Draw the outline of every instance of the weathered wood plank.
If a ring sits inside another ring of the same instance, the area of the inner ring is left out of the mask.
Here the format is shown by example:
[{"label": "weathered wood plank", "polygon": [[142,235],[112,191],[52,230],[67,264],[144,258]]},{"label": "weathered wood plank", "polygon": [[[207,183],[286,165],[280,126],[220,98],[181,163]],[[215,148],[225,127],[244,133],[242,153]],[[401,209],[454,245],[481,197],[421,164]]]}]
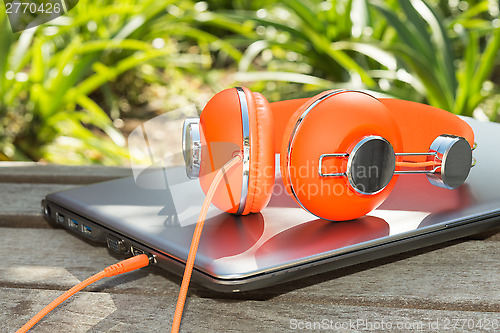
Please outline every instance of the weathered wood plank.
[{"label": "weathered wood plank", "polygon": [[[211,299],[191,296],[188,300],[181,328],[185,332],[272,332],[295,331],[298,325],[312,325],[316,322],[328,326],[322,328],[333,331],[336,325],[343,332],[362,332],[377,325],[391,325],[391,329],[374,329],[370,331],[393,331],[397,332],[420,331],[445,331],[445,324],[453,326],[452,320],[464,320],[456,324],[465,326],[446,330],[453,332],[492,332],[492,329],[478,326],[467,330],[467,321],[476,324],[500,320],[500,314],[491,312],[448,310],[436,311],[427,309],[395,308],[388,306],[353,306],[326,302],[322,304],[310,304],[306,298],[292,302],[268,301],[264,302]],[[34,328],[33,332],[162,332],[170,330],[174,309],[175,299],[161,295],[147,296],[137,295],[133,297],[126,295],[89,292],[82,292],[56,309]],[[2,331],[13,331],[20,327],[35,313],[61,293],[56,291],[0,288],[0,293],[10,295],[0,303],[0,319]]]},{"label": "weathered wood plank", "polygon": [[[55,332],[85,332],[87,331],[117,310],[115,303],[109,294],[105,293],[95,293],[83,292],[63,304],[59,309],[57,309],[38,325],[33,328],[31,332],[45,332],[52,330]],[[0,311],[2,312],[0,325],[2,332],[13,332],[25,324],[29,319],[50,302],[62,293],[58,291],[30,289],[22,289],[0,288],[2,294],[6,295],[0,302]]]},{"label": "weathered wood plank", "polygon": [[[214,292],[193,284],[192,292],[202,297],[241,300],[245,299],[262,300],[271,299],[282,302],[293,302],[305,299],[312,304],[329,303],[362,306],[389,306],[407,308],[430,308],[440,310],[500,311],[500,266],[498,262],[500,248],[498,242],[467,241],[439,248],[420,250],[333,272],[326,273],[269,288],[241,294],[223,294]],[[6,254],[0,264],[0,287],[66,290],[75,284],[75,279],[82,280],[118,260],[111,255],[105,247],[92,245],[64,230],[3,228],[0,252]],[[178,293],[180,278],[157,267],[149,267],[138,272],[117,278],[89,289],[115,293],[174,296]]]},{"label": "weathered wood plank", "polygon": [[111,179],[126,177],[132,175],[131,169],[126,167],[87,166],[72,166],[34,163],[30,162],[0,162],[0,182],[9,183],[37,183],[60,184],[88,184]]},{"label": "weathered wood plank", "polygon": [[74,187],[74,185],[44,184],[26,184],[0,183],[0,227],[15,227],[22,228],[26,227],[39,228],[49,227],[49,224],[42,218],[40,204],[42,199],[49,193]]}]

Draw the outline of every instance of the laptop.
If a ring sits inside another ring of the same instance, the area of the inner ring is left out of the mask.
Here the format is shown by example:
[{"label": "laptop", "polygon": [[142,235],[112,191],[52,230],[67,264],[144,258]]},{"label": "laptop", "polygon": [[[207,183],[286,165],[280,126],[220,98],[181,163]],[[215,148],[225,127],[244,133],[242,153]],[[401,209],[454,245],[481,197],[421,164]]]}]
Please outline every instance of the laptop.
[{"label": "laptop", "polygon": [[[367,215],[352,221],[334,222],[319,219],[300,208],[285,191],[274,191],[270,203],[262,212],[245,216],[235,216],[211,207],[206,220],[194,266],[193,282],[221,292],[239,292],[261,288],[347,266],[474,234],[500,226],[500,178],[498,174],[500,159],[497,146],[500,141],[500,124],[483,122],[464,117],[474,130],[477,144],[474,155],[478,163],[472,168],[465,184],[454,190],[447,190],[431,185],[425,175],[402,175],[387,200],[377,209]],[[196,222],[204,197],[198,181],[188,179],[183,166],[144,169],[138,176],[98,183],[49,194],[42,202],[42,209],[47,219],[70,230],[81,237],[106,244],[112,251],[132,255],[146,253],[154,256],[158,265],[176,274],[182,276]],[[280,189],[281,180],[278,173],[276,183]]]}]

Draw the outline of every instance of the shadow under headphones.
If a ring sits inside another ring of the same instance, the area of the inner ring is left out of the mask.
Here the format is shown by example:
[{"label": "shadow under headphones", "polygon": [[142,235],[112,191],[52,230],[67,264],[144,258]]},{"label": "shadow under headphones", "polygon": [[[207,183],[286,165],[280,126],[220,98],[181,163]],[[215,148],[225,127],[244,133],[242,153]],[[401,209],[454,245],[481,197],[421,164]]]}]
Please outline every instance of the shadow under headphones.
[{"label": "shadow under headphones", "polygon": [[443,110],[423,104],[395,99],[377,98],[361,91],[333,90],[325,91],[311,98],[297,99],[270,103],[259,93],[255,93],[246,88],[237,87],[219,92],[207,103],[199,118],[188,118],[184,124],[183,150],[188,178],[199,178],[202,189],[206,194],[217,170],[238,153],[243,161],[227,171],[216,191],[212,202],[220,209],[230,213],[242,215],[261,211],[268,203],[273,193],[275,177],[275,153],[280,155],[280,172],[286,189],[295,201],[307,211],[323,219],[339,221],[355,219],[378,207],[388,197],[400,174],[424,173],[433,185],[453,190],[464,183],[473,164],[474,133],[470,126],[457,116]]}]

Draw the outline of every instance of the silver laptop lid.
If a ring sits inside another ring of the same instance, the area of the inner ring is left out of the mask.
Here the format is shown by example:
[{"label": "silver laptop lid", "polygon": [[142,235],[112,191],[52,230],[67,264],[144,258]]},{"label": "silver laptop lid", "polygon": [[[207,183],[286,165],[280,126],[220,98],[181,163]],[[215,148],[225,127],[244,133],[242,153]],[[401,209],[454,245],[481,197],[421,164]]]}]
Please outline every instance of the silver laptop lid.
[{"label": "silver laptop lid", "polygon": [[[195,263],[195,268],[220,279],[234,279],[243,278],[296,265],[300,263],[333,256],[369,246],[445,228],[454,223],[466,223],[472,220],[500,214],[500,178],[498,174],[500,159],[497,146],[500,141],[500,124],[484,123],[468,118],[467,122],[473,127],[478,145],[473,156],[479,161],[471,171],[465,184],[454,190],[448,190],[431,185],[424,174],[400,177],[390,196],[378,209],[359,219],[343,222],[331,222],[319,219],[303,210],[283,191],[276,190],[268,206],[260,213],[243,216],[229,215],[211,206],[202,236]],[[138,181],[132,177],[86,186],[48,195],[49,200],[141,243],[182,261],[187,258],[189,246],[204,196],[198,181],[187,178],[184,166],[143,170]],[[283,188],[278,177],[276,189]]]}]

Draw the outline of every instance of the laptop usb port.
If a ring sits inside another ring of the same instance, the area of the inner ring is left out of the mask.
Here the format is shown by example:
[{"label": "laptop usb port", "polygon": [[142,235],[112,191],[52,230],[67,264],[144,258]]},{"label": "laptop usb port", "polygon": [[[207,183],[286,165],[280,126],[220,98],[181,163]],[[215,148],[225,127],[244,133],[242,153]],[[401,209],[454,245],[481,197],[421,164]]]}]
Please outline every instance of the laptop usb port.
[{"label": "laptop usb port", "polygon": [[79,223],[75,219],[69,218],[68,219],[68,223],[69,227],[77,229],[75,228],[78,228]]},{"label": "laptop usb port", "polygon": [[90,236],[92,233],[92,228],[88,226],[84,225],[82,225],[82,233],[88,236]]}]

